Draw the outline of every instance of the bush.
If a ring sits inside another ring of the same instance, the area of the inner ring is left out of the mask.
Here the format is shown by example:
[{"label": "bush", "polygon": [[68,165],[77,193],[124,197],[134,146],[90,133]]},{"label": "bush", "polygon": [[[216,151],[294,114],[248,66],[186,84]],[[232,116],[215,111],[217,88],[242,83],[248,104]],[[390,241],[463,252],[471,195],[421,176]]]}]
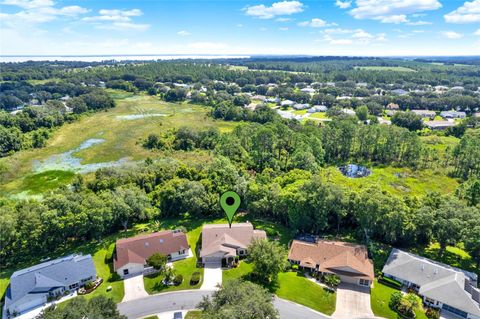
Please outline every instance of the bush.
[{"label": "bush", "polygon": [[93,281],[90,281],[85,284],[85,289],[88,290],[92,289],[95,285]]},{"label": "bush", "polygon": [[115,249],[115,243],[112,243],[112,244],[108,246],[107,251],[105,255],[105,262],[108,263],[112,262],[113,260],[113,256]]},{"label": "bush", "polygon": [[176,286],[180,285],[183,281],[183,276],[180,274],[179,274],[175,276],[173,280],[173,284]]},{"label": "bush", "polygon": [[393,279],[387,277],[383,277],[383,276],[378,278],[378,282],[395,289],[401,290],[403,284]]},{"label": "bush", "polygon": [[427,318],[432,319],[439,319],[440,317],[440,311],[437,309],[432,308],[428,308],[425,313],[427,317]]},{"label": "bush", "polygon": [[292,270],[297,271],[298,271],[299,267],[298,264],[294,264],[291,266]]},{"label": "bush", "polygon": [[339,285],[341,281],[339,277],[335,275],[325,275],[323,278],[324,283],[328,286],[331,287],[335,287]]},{"label": "bush", "polygon": [[191,277],[190,281],[190,285],[194,286],[195,285],[196,285],[200,282],[201,276],[200,272],[194,272]]},{"label": "bush", "polygon": [[113,282],[118,281],[122,279],[120,275],[117,275],[119,274],[115,272],[113,273],[112,273],[109,279],[109,282]]},{"label": "bush", "polygon": [[399,307],[403,297],[402,293],[400,291],[396,291],[398,292],[395,292],[391,295],[389,303],[389,307],[393,310],[397,311],[397,310]]}]

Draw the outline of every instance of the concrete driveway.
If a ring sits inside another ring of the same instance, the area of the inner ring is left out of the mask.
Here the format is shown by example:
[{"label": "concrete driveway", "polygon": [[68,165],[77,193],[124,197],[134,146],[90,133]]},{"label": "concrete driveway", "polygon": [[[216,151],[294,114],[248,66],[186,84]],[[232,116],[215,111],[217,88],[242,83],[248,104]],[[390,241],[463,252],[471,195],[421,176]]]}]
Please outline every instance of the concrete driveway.
[{"label": "concrete driveway", "polygon": [[375,318],[370,306],[370,288],[351,284],[341,283],[337,289],[336,309],[332,316],[333,318],[340,319],[371,318]]},{"label": "concrete driveway", "polygon": [[144,285],[143,275],[138,275],[130,277],[124,279],[124,288],[125,292],[123,300],[123,302],[129,301],[141,298],[148,296],[148,294],[145,290]]},{"label": "concrete driveway", "polygon": [[221,263],[206,263],[204,269],[203,283],[200,289],[203,290],[214,290],[218,289],[217,286],[222,284],[222,272]]}]

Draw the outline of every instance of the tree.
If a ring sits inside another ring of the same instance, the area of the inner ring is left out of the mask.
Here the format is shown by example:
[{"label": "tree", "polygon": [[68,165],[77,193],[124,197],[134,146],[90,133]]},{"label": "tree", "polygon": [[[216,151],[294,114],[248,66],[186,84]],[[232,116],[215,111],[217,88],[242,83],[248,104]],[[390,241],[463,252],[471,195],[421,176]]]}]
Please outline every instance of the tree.
[{"label": "tree", "polygon": [[287,255],[287,251],[281,246],[277,242],[265,240],[253,240],[247,249],[248,253],[248,260],[253,263],[253,275],[261,281],[261,282],[268,283],[272,281],[276,281],[279,272],[283,271],[288,266]]},{"label": "tree", "polygon": [[366,121],[368,118],[369,114],[369,110],[367,106],[363,105],[359,107],[355,110],[355,112],[357,116],[360,121]]},{"label": "tree", "polygon": [[72,299],[67,307],[60,307],[54,310],[48,307],[41,315],[41,319],[83,319],[87,318],[106,319],[126,319],[127,317],[120,314],[113,300],[104,296],[96,296],[88,300],[83,297],[79,297]]},{"label": "tree", "polygon": [[[464,241],[465,249],[472,257],[477,263],[477,267],[480,268],[480,224],[471,229],[467,228],[466,230],[465,228]],[[477,215],[477,222],[478,224],[478,219],[480,219],[480,213],[478,214]]]},{"label": "tree", "polygon": [[2,157],[10,154],[21,149],[22,145],[22,141],[21,137],[20,132],[17,128],[6,128],[0,124],[0,157]]},{"label": "tree", "polygon": [[324,283],[328,286],[331,287],[335,287],[339,285],[341,281],[339,277],[337,275],[333,275],[334,274],[330,275],[325,275],[323,278]]},{"label": "tree", "polygon": [[419,130],[423,128],[423,122],[422,118],[418,115],[412,112],[396,112],[393,116],[391,120],[392,124],[402,127],[406,128],[411,131],[415,131]]},{"label": "tree", "polygon": [[148,257],[146,261],[148,265],[161,272],[166,269],[165,268],[168,260],[166,256],[159,253],[154,253],[154,254],[149,257]]},{"label": "tree", "polygon": [[203,311],[202,318],[207,319],[222,319],[226,318],[233,319],[275,319],[279,318],[279,314],[272,304],[272,297],[270,293],[262,287],[250,282],[246,282],[237,280],[233,280],[225,283],[221,289],[214,292],[212,298],[205,295],[197,307]]}]

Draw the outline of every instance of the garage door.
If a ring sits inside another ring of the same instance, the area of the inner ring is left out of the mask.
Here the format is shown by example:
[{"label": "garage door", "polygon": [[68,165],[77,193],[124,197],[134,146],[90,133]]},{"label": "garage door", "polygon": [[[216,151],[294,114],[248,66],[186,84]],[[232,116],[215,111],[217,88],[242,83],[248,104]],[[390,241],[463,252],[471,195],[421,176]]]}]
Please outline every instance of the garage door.
[{"label": "garage door", "polygon": [[341,280],[341,282],[346,283],[354,284],[358,284],[358,279],[356,278],[340,275],[342,276],[339,276]]},{"label": "garage door", "polygon": [[220,256],[220,258],[218,257],[203,257],[203,263],[221,263],[222,259]]}]

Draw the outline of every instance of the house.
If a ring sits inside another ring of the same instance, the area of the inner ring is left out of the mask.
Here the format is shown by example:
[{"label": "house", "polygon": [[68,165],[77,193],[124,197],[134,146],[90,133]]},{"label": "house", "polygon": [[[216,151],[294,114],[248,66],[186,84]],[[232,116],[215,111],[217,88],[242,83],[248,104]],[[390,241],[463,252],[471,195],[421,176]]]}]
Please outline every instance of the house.
[{"label": "house", "polygon": [[344,108],[343,110],[342,108],[342,112],[347,115],[351,116],[355,116],[356,114],[354,110]]},{"label": "house", "polygon": [[296,110],[301,110],[310,108],[310,104],[306,103],[307,104],[302,104],[298,103],[294,105],[293,104],[293,108]]},{"label": "house", "polygon": [[325,112],[329,109],[324,105],[315,105],[306,111],[308,112],[306,113],[312,113]]},{"label": "house", "polygon": [[214,224],[204,225],[202,232],[202,240],[200,256],[203,264],[212,263],[221,263],[224,259],[228,265],[229,264],[234,261],[236,256],[245,256],[247,253],[247,248],[254,239],[266,239],[266,233],[262,230],[255,230],[251,223],[245,222],[247,223],[240,223],[232,224],[230,229],[229,224]]},{"label": "house", "polygon": [[464,87],[462,86],[455,86],[451,88],[450,87],[450,91],[464,91]]},{"label": "house", "polygon": [[385,276],[398,281],[406,287],[413,289],[422,297],[425,304],[456,315],[461,318],[476,319],[480,319],[480,291],[477,287],[477,282],[478,278],[476,274],[469,272],[440,263],[409,253],[397,249],[393,249],[382,271]]},{"label": "house", "polygon": [[401,89],[395,89],[391,91],[392,94],[401,96],[406,95],[409,93],[405,90]]},{"label": "house", "polygon": [[36,308],[43,306],[52,299],[63,295],[67,292],[72,292],[97,278],[95,267],[91,255],[72,255],[49,261],[24,269],[14,272],[10,279],[10,284],[5,296],[5,308],[7,313],[12,317],[28,312]]},{"label": "house", "polygon": [[285,100],[280,103],[280,104],[283,108],[283,106],[290,107],[296,104],[296,102],[289,100]]},{"label": "house", "polygon": [[465,112],[453,111],[442,111],[440,114],[441,117],[445,119],[451,119],[460,118],[462,119],[466,117],[466,113]]},{"label": "house", "polygon": [[299,91],[306,93],[312,94],[315,93],[315,89],[314,89],[310,87],[305,87],[307,88],[303,88]]},{"label": "house", "polygon": [[474,112],[473,117],[480,118],[480,113],[478,112],[476,113],[475,114]]},{"label": "house", "polygon": [[455,126],[459,123],[457,123],[453,121],[429,121],[424,123],[429,129],[434,130],[444,130],[451,127]]},{"label": "house", "polygon": [[368,258],[367,248],[362,245],[351,244],[344,242],[320,240],[313,243],[298,240],[294,240],[291,245],[288,256],[289,261],[293,264],[295,264],[304,269],[325,274],[334,274],[338,276],[342,282],[355,284],[363,286],[370,286],[374,279],[374,272],[373,261]]},{"label": "house", "polygon": [[185,233],[179,230],[167,230],[150,234],[121,239],[116,241],[116,251],[113,263],[114,269],[120,276],[143,273],[146,267],[146,260],[155,253],[159,253],[166,256],[169,261],[173,261],[189,257],[189,245]]},{"label": "house", "polygon": [[430,118],[432,121],[435,118],[436,114],[434,111],[424,110],[412,110],[412,112],[422,117],[423,118]]},{"label": "house", "polygon": [[389,103],[386,107],[387,110],[399,110],[400,108],[398,104],[394,103]]},{"label": "house", "polygon": [[366,88],[368,87],[368,83],[364,82],[358,82],[360,83],[356,83],[356,87],[359,88]]}]

